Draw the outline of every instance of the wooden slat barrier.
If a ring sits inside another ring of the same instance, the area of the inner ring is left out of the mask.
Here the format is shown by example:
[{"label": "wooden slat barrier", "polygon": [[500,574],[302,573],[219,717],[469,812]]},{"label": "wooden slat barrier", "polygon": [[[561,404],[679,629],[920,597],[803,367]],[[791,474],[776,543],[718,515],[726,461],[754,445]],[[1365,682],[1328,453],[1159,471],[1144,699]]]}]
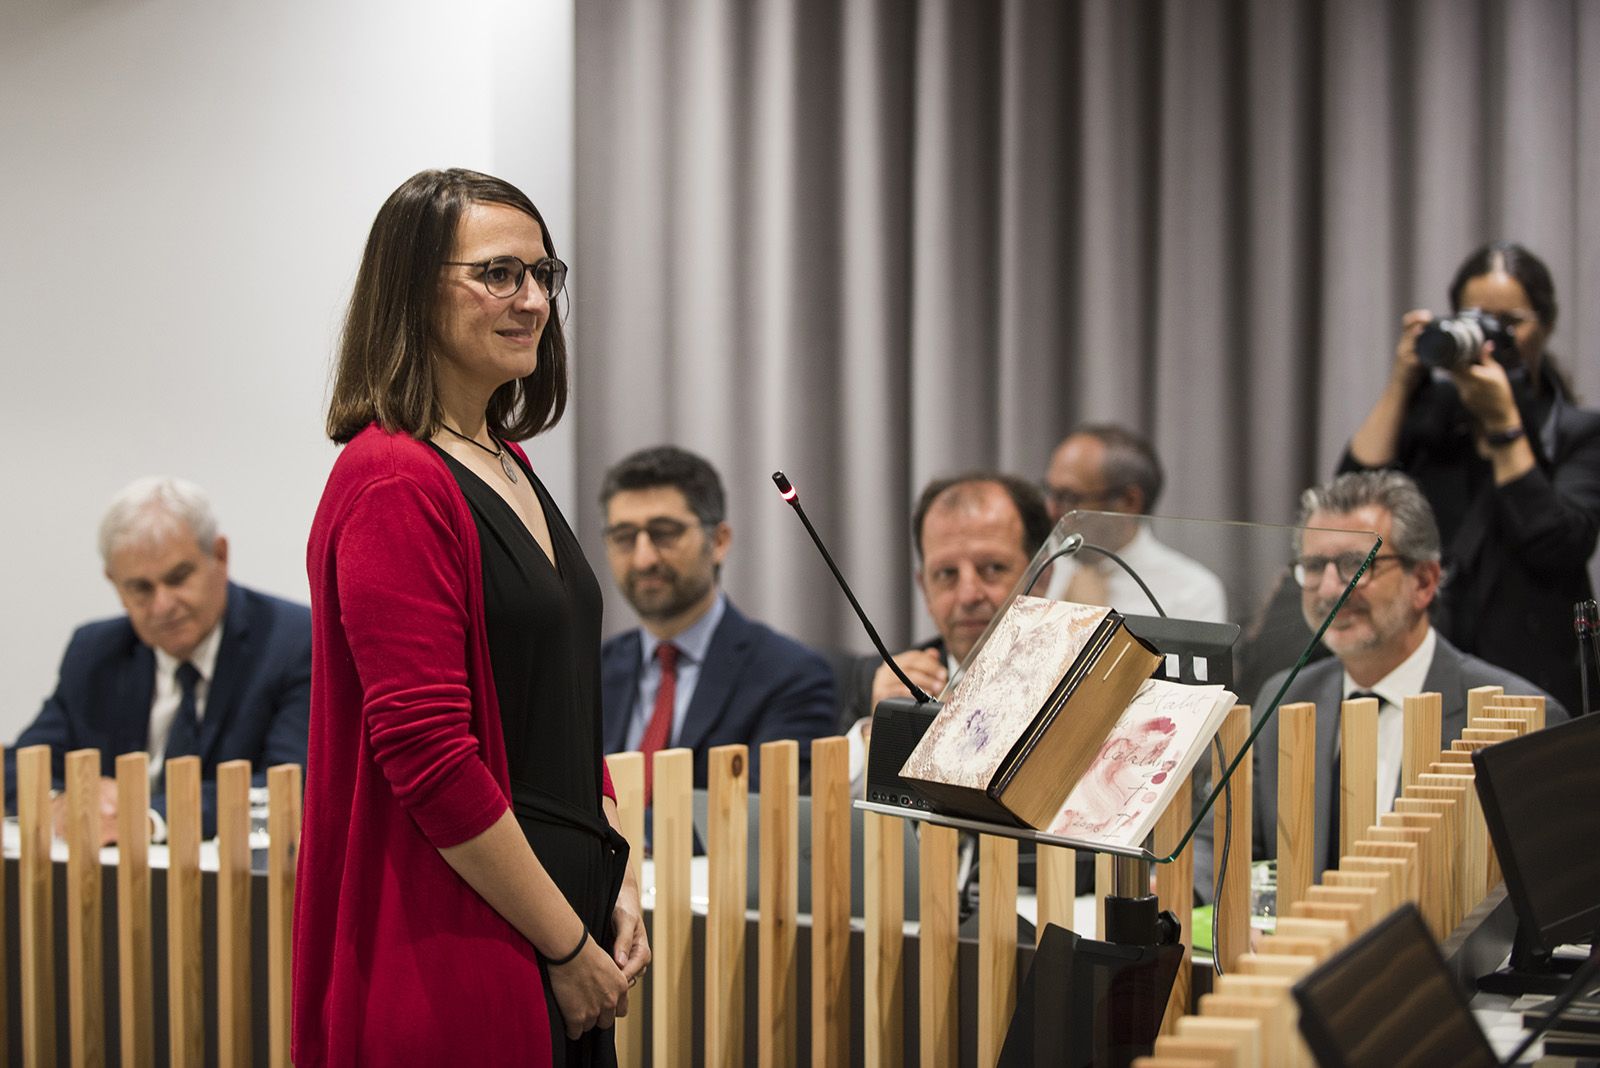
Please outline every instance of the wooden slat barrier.
[{"label": "wooden slat barrier", "polygon": [[[1314,702],[1286,704],[1278,708],[1279,743],[1277,797],[1278,825],[1277,830],[1276,899],[1279,912],[1303,898],[1313,879],[1316,823],[1315,749],[1317,711]],[[1273,784],[1262,783],[1262,790],[1273,788]]]},{"label": "wooden slat barrier", "polygon": [[1339,808],[1340,856],[1351,853],[1351,846],[1363,830],[1376,822],[1377,752],[1379,701],[1370,697],[1342,703],[1340,713]]},{"label": "wooden slat barrier", "polygon": [[1107,924],[1106,911],[1106,900],[1114,894],[1114,858],[1111,854],[1097,853],[1093,857],[1094,871],[1095,938],[1102,941],[1106,939]]},{"label": "wooden slat barrier", "polygon": [[153,952],[148,810],[150,806],[149,757],[144,751],[120,755],[116,761],[118,840],[117,903],[119,975],[119,1027],[122,1065],[129,1066],[149,1066],[155,1064],[153,1016]]},{"label": "wooden slat barrier", "polygon": [[903,836],[900,818],[869,812],[864,814],[865,933],[864,1050],[867,1066],[893,1068],[903,1063],[904,1051],[903,968],[904,878]]},{"label": "wooden slat barrier", "polygon": [[692,986],[692,917],[690,897],[690,869],[692,849],[692,815],[693,751],[679,748],[658,751],[653,757],[651,813],[655,888],[652,973],[652,1064],[666,1068],[688,1068],[692,1055],[692,1000],[684,994]]},{"label": "wooden slat barrier", "polygon": [[[1221,947],[1214,947],[1225,970],[1231,970],[1234,958],[1249,948],[1251,907],[1250,862],[1253,851],[1253,819],[1252,762],[1248,757],[1239,763],[1231,778],[1232,831],[1229,863],[1224,874],[1222,887],[1215,903],[1216,935]],[[1230,762],[1243,747],[1251,722],[1249,705],[1236,705],[1227,715],[1218,734],[1224,752]],[[1215,843],[1219,851],[1224,840],[1228,798],[1222,795],[1213,806]],[[1213,782],[1220,781],[1222,767],[1213,755]]]},{"label": "wooden slat barrier", "polygon": [[1400,815],[1427,815],[1439,817],[1438,831],[1443,837],[1442,850],[1448,865],[1446,874],[1444,923],[1447,931],[1452,930],[1478,901],[1478,895],[1469,893],[1464,886],[1464,865],[1461,844],[1462,834],[1456,801],[1426,798],[1413,794],[1396,799],[1394,812]]},{"label": "wooden slat barrier", "polygon": [[745,969],[748,836],[748,749],[743,744],[714,747],[708,754],[708,783],[707,850],[709,899],[706,926],[705,977],[705,1038],[706,1064],[712,1068],[733,1068],[745,1062]]},{"label": "wooden slat barrier", "polygon": [[1467,693],[1467,710],[1469,723],[1483,715],[1483,710],[1503,695],[1503,687],[1495,685],[1470,688]]},{"label": "wooden slat barrier", "polygon": [[[1169,999],[1162,1026],[1164,1032],[1173,1033],[1177,1018],[1189,1011],[1191,1000],[1192,974],[1192,930],[1194,865],[1192,842],[1170,863],[1157,865],[1155,869],[1157,896],[1161,909],[1169,909],[1179,918],[1180,928],[1179,940],[1183,947],[1183,954]],[[1194,795],[1195,781],[1192,772],[1189,779],[1174,796],[1174,800],[1159,817],[1153,836],[1154,853],[1162,857],[1170,855],[1193,821],[1193,806],[1190,802]]]},{"label": "wooden slat barrier", "polygon": [[1386,827],[1417,831],[1422,836],[1416,840],[1421,844],[1425,888],[1432,887],[1434,933],[1442,941],[1454,927],[1453,904],[1455,882],[1455,856],[1445,828],[1443,817],[1435,813],[1423,814],[1392,812],[1380,816],[1378,831]]},{"label": "wooden slat barrier", "polygon": [[18,783],[17,802],[21,843],[19,869],[20,982],[21,986],[23,1061],[30,1066],[56,1064],[55,944],[53,903],[51,771],[51,752],[48,746],[30,746],[17,751],[16,764]]},{"label": "wooden slat barrier", "polygon": [[251,853],[249,845],[251,765],[247,760],[230,760],[217,766],[216,794],[218,841],[217,911],[218,1009],[218,1051],[222,1065],[248,1065],[251,1059],[251,996],[250,943]]},{"label": "wooden slat barrier", "polygon": [[[1534,699],[1508,699],[1495,687],[1470,692],[1471,727],[1435,757],[1439,736],[1438,695],[1407,698],[1404,708],[1406,731],[1401,790],[1393,810],[1365,824],[1349,824],[1339,867],[1324,873],[1321,885],[1313,885],[1279,917],[1276,932],[1259,940],[1260,951],[1240,956],[1231,973],[1217,978],[1216,993],[1201,999],[1200,1015],[1177,1020],[1177,1037],[1163,1035],[1156,1044],[1156,1056],[1134,1059],[1135,1066],[1210,1064],[1312,1064],[1311,1056],[1297,1033],[1290,986],[1294,980],[1406,900],[1416,901],[1430,926],[1440,938],[1482,900],[1497,874],[1485,871],[1492,856],[1472,777],[1471,750],[1513,738],[1530,729],[1539,710]],[[1358,766],[1369,759],[1358,750],[1368,736],[1376,741],[1376,702],[1345,703],[1342,764],[1348,769],[1352,750]],[[1217,1018],[1251,1019],[1259,1031]],[[1285,904],[1280,856],[1280,905]],[[1370,711],[1371,727],[1358,720]],[[1352,720],[1359,738],[1352,744]],[[1281,841],[1294,835],[1280,829]]]},{"label": "wooden slat barrier", "polygon": [[[1434,695],[1407,699],[1403,786],[1394,811],[1361,823],[1362,804],[1376,808],[1376,701],[1346,702],[1341,711],[1342,857],[1315,885],[1302,811],[1316,794],[1311,755],[1316,709],[1303,705],[1280,709],[1279,850],[1278,930],[1249,948],[1247,866],[1231,864],[1217,919],[1233,965],[1188,1017],[1185,966],[1171,1001],[1152,1065],[1191,1055],[1226,1064],[1310,1064],[1295,1027],[1289,984],[1405,900],[1415,900],[1440,935],[1480,900],[1489,880],[1487,837],[1472,781],[1471,750],[1522,734],[1538,720],[1539,704],[1482,691],[1471,728],[1435,759]],[[747,751],[732,745],[710,753],[709,906],[706,927],[706,1061],[714,1066],[743,1063],[747,1008],[744,1002]],[[813,744],[812,1063],[837,1066],[849,1059],[848,888],[851,882],[844,742],[831,738]],[[761,809],[760,1063],[793,1064],[798,1044],[795,979],[798,745],[784,741],[762,747],[768,782]],[[691,1047],[690,999],[681,996],[693,971],[689,900],[692,758],[687,750],[658,753],[656,771],[654,968],[646,980],[654,1004],[653,1063],[688,1064]],[[868,812],[866,824],[865,1062],[896,1066],[903,1062],[903,857],[900,819]],[[926,824],[921,833],[921,1064],[946,1065],[958,1062],[956,831]],[[24,841],[22,874],[24,1029],[30,1060],[54,1050],[52,961],[49,947],[49,756],[19,754],[19,805]],[[198,930],[197,879],[198,763],[185,759],[168,768],[172,851],[169,904],[172,970],[173,1063],[198,1063],[204,1040],[198,1008]],[[982,848],[977,1043],[980,1065],[995,1064],[1017,999],[1014,840],[983,836]],[[1038,922],[1072,926],[1075,858],[1069,849],[1040,848]],[[608,756],[624,835],[636,846],[642,835],[640,756]],[[299,813],[280,806],[282,796],[298,799],[298,781],[286,779],[273,790],[272,827],[277,870],[291,870]],[[1158,896],[1188,922],[1188,851],[1172,864],[1157,866]],[[1248,856],[1251,836],[1249,763],[1235,771],[1233,849]],[[1180,804],[1158,822],[1154,848],[1168,854],[1188,824]],[[137,915],[139,850],[129,847],[118,893],[134,895],[118,912]],[[148,1031],[123,1025],[124,1062],[149,1064]],[[1234,753],[1248,730],[1249,709],[1239,705],[1220,732],[1225,751]],[[619,1027],[619,1063],[641,1064],[644,1043],[629,1038]],[[120,790],[148,787],[142,766],[119,764]],[[286,917],[293,900],[292,879],[270,906]],[[224,831],[222,897],[236,848]],[[273,935],[273,960],[288,965],[287,939]],[[221,827],[239,818],[227,816],[229,788],[219,785]],[[1109,889],[1109,862],[1098,857],[1101,889]],[[271,1029],[287,1034],[287,1015],[274,1011]],[[72,825],[80,837],[88,825],[80,808]],[[120,954],[137,975],[136,948]],[[137,813],[143,802],[135,796],[119,807]],[[138,1017],[138,1003],[124,1003],[124,1017]],[[142,985],[123,978],[125,999]]]},{"label": "wooden slat barrier", "polygon": [[[605,760],[616,798],[619,829],[629,846],[628,867],[643,892],[641,873],[645,848],[643,791],[644,773],[644,756],[637,752],[609,754]],[[616,1024],[616,1043],[619,1068],[641,1068],[644,1061],[645,1043],[643,1025],[643,1009],[650,990],[650,972],[629,993],[630,1012]]]},{"label": "wooden slat barrier", "polygon": [[757,1062],[764,1068],[789,1068],[797,1061],[797,967],[796,958],[798,911],[798,742],[790,740],[764,743],[760,749],[761,770],[759,863],[758,990],[758,1023],[762,1037]]},{"label": "wooden slat barrier", "polygon": [[[1288,984],[1403,902],[1414,899],[1441,938],[1479,902],[1497,875],[1473,781],[1470,753],[1538,728],[1543,702],[1484,691],[1473,693],[1474,715],[1462,737],[1438,752],[1436,695],[1407,698],[1403,787],[1392,812],[1354,826],[1339,864],[1315,884],[1298,878],[1306,836],[1297,811],[1316,788],[1308,784],[1315,709],[1290,705],[1281,710],[1279,805],[1280,909],[1277,929],[1249,953],[1246,928],[1223,928],[1223,947],[1239,946],[1230,971],[1188,1016],[1181,972],[1152,1064],[1191,1054],[1235,1064],[1310,1064],[1296,1031]],[[809,1031],[814,1065],[844,1065],[850,1057],[849,892],[851,873],[846,742],[827,738],[813,744],[812,1020]],[[706,1062],[718,1066],[743,1063],[747,1007],[744,1002],[747,750],[732,745],[710,753],[709,906],[706,925]],[[686,1065],[690,1060],[693,953],[689,896],[692,758],[687,749],[659,753],[656,768],[654,967],[636,996],[654,998],[653,1063]],[[794,1064],[801,1025],[795,1009],[798,744],[780,741],[763,747],[759,1016],[761,1064]],[[105,1063],[104,974],[99,753],[85,750],[66,759],[68,1014],[71,1063]],[[55,1063],[57,1046],[51,848],[51,755],[44,746],[18,752],[20,1026],[26,1063]],[[199,867],[200,769],[198,758],[179,758],[167,766],[170,1063],[200,1064],[205,1048]],[[117,760],[119,1026],[122,1064],[153,1065],[148,807],[148,759],[135,753]],[[251,1058],[249,764],[224,764],[218,772],[218,1046],[220,1063],[246,1063]],[[903,839],[900,819],[867,813],[866,1062],[896,1066],[903,1061]],[[921,827],[921,1064],[950,1065],[958,1061],[956,831]],[[977,1047],[980,1065],[995,1063],[1017,999],[1016,843],[982,837]],[[300,816],[300,768],[270,770],[268,909],[269,1040],[273,1065],[288,1064],[290,933]],[[1039,922],[1072,926],[1075,859],[1070,850],[1040,847]],[[1344,706],[1342,793],[1375,765],[1376,702]],[[609,756],[623,834],[642,853],[642,756]],[[1188,851],[1157,871],[1158,895],[1187,921]],[[1234,850],[1249,855],[1249,764],[1241,764],[1234,783]],[[639,1065],[645,1050],[637,1012],[619,1027],[619,1064]],[[1169,853],[1187,825],[1186,806],[1175,805],[1156,826],[1155,848]],[[1249,714],[1241,705],[1223,728],[1225,750],[1241,744]],[[1240,863],[1238,895],[1240,915],[1247,913],[1248,880]]]},{"label": "wooden slat barrier", "polygon": [[1015,839],[981,835],[979,842],[980,885],[984,888],[979,898],[979,955],[978,1026],[978,1066],[988,1068],[996,1064],[1016,1005],[1017,987],[1017,843]]},{"label": "wooden slat barrier", "polygon": [[167,880],[169,1059],[174,1068],[197,1068],[204,1062],[205,1032],[203,1004],[203,942],[199,853],[202,831],[200,802],[201,788],[201,762],[199,756],[186,756],[167,761],[164,767],[168,813],[169,866]]},{"label": "wooden slat barrier", "polygon": [[68,845],[67,886],[69,1047],[72,1065],[97,1065],[105,1062],[103,966],[102,887],[99,854],[102,839],[99,750],[85,749],[68,753],[65,759],[67,816],[65,837]]},{"label": "wooden slat barrier", "polygon": [[851,991],[849,957],[851,887],[849,742],[843,737],[815,739],[811,744],[812,843],[811,946],[812,1065],[846,1067],[850,1056]]},{"label": "wooden slat barrier", "polygon": [[299,765],[279,765],[268,770],[268,980],[269,1058],[272,1068],[291,1068],[290,1051],[292,979],[292,922],[296,883],[296,871],[302,819],[302,773]]},{"label": "wooden slat barrier", "polygon": [[[100,841],[109,836],[117,840],[116,938],[119,1062],[137,1067],[159,1063],[154,1041],[154,951],[151,909],[149,758],[142,751],[117,757],[115,780],[102,780],[100,752],[85,749],[65,755],[63,813],[66,871],[68,1052],[72,1065],[107,1062],[105,977],[107,962]],[[167,767],[169,1048],[164,1059],[173,1064],[201,1064],[205,1046],[203,946],[199,861],[201,822],[199,758],[174,759]],[[51,761],[48,747],[18,753],[20,860],[20,970],[23,986],[23,1058],[26,1063],[54,1063],[57,1041],[51,843]],[[220,766],[218,779],[219,855],[217,926],[219,1062],[247,1063],[251,1060],[249,763]],[[299,767],[273,768],[272,824],[274,872],[269,874],[268,971],[280,1009],[269,1019],[268,1042],[279,1064],[288,1063],[290,946],[294,859],[299,838]],[[113,827],[103,823],[101,795],[114,790],[116,810]]]},{"label": "wooden slat barrier", "polygon": [[[951,828],[924,823],[920,831],[919,939],[920,957],[919,1019],[920,1063],[931,1068],[950,1068],[959,1062],[959,974],[957,966],[959,928],[958,875],[958,832]],[[1039,852],[1042,911],[1046,867],[1053,871],[1059,866],[1061,852],[1071,858],[1071,851],[1041,846]],[[1059,889],[1051,890],[1052,899],[1060,898]],[[1059,882],[1058,871],[1048,877]]]},{"label": "wooden slat barrier", "polygon": [[1437,692],[1404,697],[1402,714],[1404,725],[1401,788],[1415,783],[1437,754],[1442,743],[1442,698]]},{"label": "wooden slat barrier", "polygon": [[1076,850],[1064,847],[1040,844],[1036,848],[1036,879],[1037,927],[1041,929],[1051,923],[1069,930],[1073,928],[1076,891]]}]

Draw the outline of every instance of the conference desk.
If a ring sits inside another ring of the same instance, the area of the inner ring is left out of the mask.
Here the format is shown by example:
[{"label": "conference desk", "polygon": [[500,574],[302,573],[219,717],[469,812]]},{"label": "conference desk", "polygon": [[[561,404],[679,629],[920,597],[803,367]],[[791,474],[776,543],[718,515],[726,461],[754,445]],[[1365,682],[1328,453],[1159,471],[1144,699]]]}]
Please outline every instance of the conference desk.
[{"label": "conference desk", "polygon": [[[7,1035],[6,1064],[22,1064],[20,955],[18,831],[14,818],[4,822],[5,947]],[[259,847],[252,854],[251,907],[251,1032],[254,1064],[268,1064],[267,947],[267,852]],[[150,846],[154,1037],[157,1063],[165,1063],[168,1049],[166,847]],[[108,1064],[120,1064],[118,1004],[117,849],[111,846],[101,851],[102,902],[104,953],[105,1046]],[[205,842],[201,849],[204,964],[206,1064],[217,1064],[217,942],[215,937],[217,852],[215,842]],[[66,844],[58,839],[53,845],[55,973],[58,1057],[65,1062],[69,1054],[66,861]]]}]

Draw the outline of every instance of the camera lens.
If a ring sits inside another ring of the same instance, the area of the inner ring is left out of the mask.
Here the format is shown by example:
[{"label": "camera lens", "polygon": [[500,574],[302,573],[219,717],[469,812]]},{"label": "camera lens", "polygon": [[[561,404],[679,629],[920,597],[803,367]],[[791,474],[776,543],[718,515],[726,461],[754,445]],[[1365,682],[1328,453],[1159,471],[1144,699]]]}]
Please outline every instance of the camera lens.
[{"label": "camera lens", "polygon": [[1425,367],[1449,370],[1460,370],[1476,362],[1478,352],[1486,339],[1481,319],[1478,315],[1464,314],[1453,317],[1434,319],[1427,324],[1417,337],[1413,347],[1418,359]]}]

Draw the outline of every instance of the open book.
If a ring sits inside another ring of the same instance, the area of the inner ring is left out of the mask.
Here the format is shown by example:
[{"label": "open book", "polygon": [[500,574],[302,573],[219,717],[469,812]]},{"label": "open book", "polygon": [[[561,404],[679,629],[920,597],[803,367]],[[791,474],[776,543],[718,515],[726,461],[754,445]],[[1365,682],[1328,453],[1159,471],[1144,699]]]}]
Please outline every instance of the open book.
[{"label": "open book", "polygon": [[1111,609],[1019,595],[999,619],[900,772],[941,810],[973,818],[1045,829],[1131,699],[1160,663],[1159,656],[1125,628],[1121,615]]},{"label": "open book", "polygon": [[1076,784],[1048,828],[1049,833],[1085,841],[1132,848],[1140,847],[1169,803],[1190,805],[1188,793],[1179,795],[1197,761],[1201,758],[1237,698],[1219,685],[1188,685],[1150,678],[1140,688],[1106,738],[1089,770]]}]

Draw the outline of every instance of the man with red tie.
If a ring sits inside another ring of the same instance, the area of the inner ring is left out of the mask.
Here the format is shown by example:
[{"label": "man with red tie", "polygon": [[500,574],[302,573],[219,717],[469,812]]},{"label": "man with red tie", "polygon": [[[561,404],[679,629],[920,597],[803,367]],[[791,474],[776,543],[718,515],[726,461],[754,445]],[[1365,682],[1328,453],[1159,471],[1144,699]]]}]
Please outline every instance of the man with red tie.
[{"label": "man with red tie", "polygon": [[707,460],[681,449],[665,445],[631,454],[606,473],[600,497],[606,515],[605,540],[608,562],[621,591],[642,624],[607,641],[602,647],[602,695],[606,752],[682,747],[693,750],[695,786],[706,786],[706,753],[717,745],[743,743],[751,748],[750,786],[759,789],[759,745],[769,740],[798,739],[803,780],[807,769],[810,739],[832,733],[837,706],[833,673],[821,655],[739,612],[720,589],[720,570],[732,540],[721,479]]}]

